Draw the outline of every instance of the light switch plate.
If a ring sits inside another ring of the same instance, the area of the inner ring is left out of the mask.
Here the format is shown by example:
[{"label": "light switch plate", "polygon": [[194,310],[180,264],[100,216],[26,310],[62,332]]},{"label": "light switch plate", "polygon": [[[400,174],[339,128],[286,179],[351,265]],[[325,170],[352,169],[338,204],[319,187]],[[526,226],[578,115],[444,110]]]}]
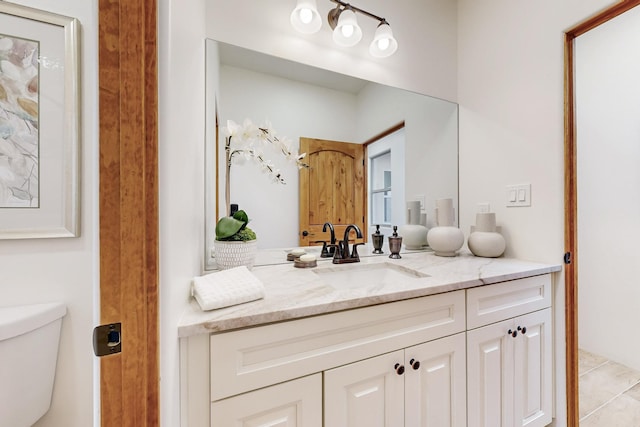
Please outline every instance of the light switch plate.
[{"label": "light switch plate", "polygon": [[531,206],[531,184],[521,184],[517,185],[508,185],[506,188],[506,207],[522,207]]}]

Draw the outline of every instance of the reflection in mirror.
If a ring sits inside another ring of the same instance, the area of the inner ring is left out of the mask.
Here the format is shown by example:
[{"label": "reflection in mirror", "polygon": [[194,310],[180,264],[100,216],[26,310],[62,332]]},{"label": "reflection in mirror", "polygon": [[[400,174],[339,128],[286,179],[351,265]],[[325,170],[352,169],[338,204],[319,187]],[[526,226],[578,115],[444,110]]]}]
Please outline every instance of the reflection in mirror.
[{"label": "reflection in mirror", "polygon": [[[386,135],[374,144],[368,145],[366,168],[371,172],[378,157],[390,151],[387,175],[392,177],[393,195],[387,193],[387,217],[367,218],[369,236],[376,223],[382,224],[382,232],[390,236],[390,226],[406,223],[406,200],[421,200],[431,227],[436,198],[453,198],[456,208],[458,197],[458,104],[423,95],[362,80],[222,43],[207,40],[207,108],[206,259],[212,246],[213,230],[217,215],[224,215],[224,167],[223,138],[215,124],[223,127],[229,119],[241,124],[247,118],[257,124],[269,121],[279,136],[289,138],[297,149],[300,137],[364,144]],[[247,212],[251,220],[251,227],[256,231],[260,249],[298,247],[300,231],[298,170],[295,165],[286,163],[275,153],[264,152],[280,169],[287,185],[273,184],[253,162],[232,165],[230,179],[231,201]],[[369,190],[365,211],[371,216],[379,212],[380,207],[370,203],[384,197],[384,187],[368,182],[364,186]],[[403,123],[402,132],[386,133]]]},{"label": "reflection in mirror", "polygon": [[370,218],[372,223],[387,226],[392,225],[392,211],[391,207],[392,195],[392,189],[391,178],[392,174],[391,167],[391,150],[383,151],[385,152],[373,154],[369,151],[370,170],[370,189],[369,187],[370,196],[369,200],[371,209],[370,212]]},{"label": "reflection in mirror", "polygon": [[410,159],[406,159],[405,152],[406,130],[404,126],[394,132],[378,139],[367,146],[368,168],[368,195],[369,223],[373,226],[381,224],[381,232],[387,236],[392,234],[392,225],[402,225],[406,222],[405,202],[406,196],[404,192],[405,186],[405,166]]}]

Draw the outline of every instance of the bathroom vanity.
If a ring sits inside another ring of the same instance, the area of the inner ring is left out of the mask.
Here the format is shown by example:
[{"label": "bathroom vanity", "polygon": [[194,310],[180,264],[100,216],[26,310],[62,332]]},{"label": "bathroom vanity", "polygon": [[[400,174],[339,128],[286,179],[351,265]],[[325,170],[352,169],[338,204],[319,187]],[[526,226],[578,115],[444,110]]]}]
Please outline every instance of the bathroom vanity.
[{"label": "bathroom vanity", "polygon": [[255,267],[252,271],[266,285],[265,299],[204,313],[194,301],[185,312],[179,325],[181,368],[182,426],[269,426],[276,425],[318,427],[389,425],[393,426],[545,426],[552,421],[553,374],[552,311],[553,274],[562,267],[507,259],[487,259],[465,254],[449,258],[422,251],[403,255],[401,260],[390,260],[386,255],[366,257],[360,263],[338,266],[320,261],[317,268],[297,269],[290,264]]}]

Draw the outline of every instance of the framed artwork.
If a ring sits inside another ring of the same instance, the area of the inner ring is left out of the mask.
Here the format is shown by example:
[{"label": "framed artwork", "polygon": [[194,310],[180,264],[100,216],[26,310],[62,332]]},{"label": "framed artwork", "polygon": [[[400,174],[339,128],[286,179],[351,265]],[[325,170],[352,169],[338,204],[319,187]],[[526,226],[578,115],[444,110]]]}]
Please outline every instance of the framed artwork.
[{"label": "framed artwork", "polygon": [[74,237],[79,235],[79,49],[78,42],[79,24],[76,19],[0,1],[0,239]]}]

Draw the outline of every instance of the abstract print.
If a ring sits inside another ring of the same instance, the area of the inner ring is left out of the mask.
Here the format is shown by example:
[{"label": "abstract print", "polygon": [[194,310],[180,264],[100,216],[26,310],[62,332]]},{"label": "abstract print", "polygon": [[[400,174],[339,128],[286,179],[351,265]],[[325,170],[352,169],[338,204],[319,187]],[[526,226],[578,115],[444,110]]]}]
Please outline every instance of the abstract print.
[{"label": "abstract print", "polygon": [[39,42],[0,34],[0,208],[39,208],[39,169],[40,165],[39,150]]}]

